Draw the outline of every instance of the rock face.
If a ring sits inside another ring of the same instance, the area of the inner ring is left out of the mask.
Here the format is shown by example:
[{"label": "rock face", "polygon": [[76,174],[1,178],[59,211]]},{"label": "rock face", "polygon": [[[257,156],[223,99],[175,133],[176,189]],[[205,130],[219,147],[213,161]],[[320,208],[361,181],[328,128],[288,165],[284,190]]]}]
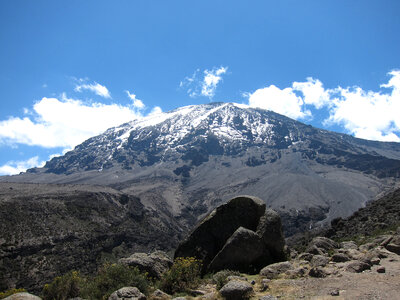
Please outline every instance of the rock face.
[{"label": "rock face", "polygon": [[[195,257],[203,261],[203,273],[206,271],[216,271],[228,268],[245,272],[254,272],[269,263],[279,261],[284,258],[284,240],[279,216],[273,210],[266,210],[266,205],[262,200],[256,197],[248,196],[239,196],[218,207],[200,222],[184,242],[180,244],[175,253],[175,257]],[[272,238],[268,235],[270,231]]]},{"label": "rock face", "polygon": [[146,300],[146,296],[145,295],[141,293],[139,289],[135,287],[124,287],[112,293],[108,299],[109,300]]},{"label": "rock face", "polygon": [[135,253],[129,257],[120,259],[119,262],[125,265],[136,267],[138,267],[141,272],[147,272],[149,276],[153,278],[160,279],[163,273],[171,267],[173,263],[172,259],[163,251],[156,251],[150,254],[142,253]]}]

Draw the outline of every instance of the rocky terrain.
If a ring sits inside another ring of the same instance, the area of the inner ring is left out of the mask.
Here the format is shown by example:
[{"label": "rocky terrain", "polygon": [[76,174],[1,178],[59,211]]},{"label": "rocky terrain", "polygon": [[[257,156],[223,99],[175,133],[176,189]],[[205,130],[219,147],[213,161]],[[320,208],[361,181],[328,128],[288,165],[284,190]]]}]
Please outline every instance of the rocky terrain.
[{"label": "rocky terrain", "polygon": [[[47,280],[74,268],[90,274],[105,258],[116,260],[137,251],[146,252],[156,250],[172,251],[189,231],[213,209],[241,193],[263,198],[266,208],[275,210],[281,218],[283,230],[286,237],[325,225],[334,220],[334,226],[345,226],[336,232],[350,232],[354,225],[345,225],[339,218],[345,218],[361,207],[398,187],[400,174],[400,144],[368,141],[311,127],[272,112],[229,103],[211,103],[206,105],[184,107],[170,112],[154,115],[107,130],[104,134],[91,138],[64,155],[51,160],[42,168],[36,168],[20,175],[0,177],[0,289],[23,286],[34,290]],[[253,242],[260,236],[257,228],[241,226],[246,230],[241,229],[237,236],[249,236]],[[366,221],[376,222],[374,217],[361,214]]]},{"label": "rocky terrain", "polygon": [[56,276],[73,269],[88,273],[94,272],[104,259],[114,260],[137,251],[147,251],[157,249],[172,249],[182,237],[182,229],[179,224],[157,212],[146,209],[139,199],[112,189],[98,186],[0,183],[0,290],[5,290],[11,287],[23,287],[29,290],[38,291]]}]

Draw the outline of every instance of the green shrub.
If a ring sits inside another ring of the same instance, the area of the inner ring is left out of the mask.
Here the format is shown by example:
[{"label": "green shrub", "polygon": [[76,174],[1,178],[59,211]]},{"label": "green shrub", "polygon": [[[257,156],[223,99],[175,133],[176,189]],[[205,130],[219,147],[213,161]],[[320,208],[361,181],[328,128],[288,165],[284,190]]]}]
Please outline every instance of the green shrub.
[{"label": "green shrub", "polygon": [[162,290],[170,294],[174,294],[178,292],[184,292],[188,290],[196,287],[200,279],[201,267],[201,262],[193,257],[188,257],[184,258],[180,257],[181,258],[176,258],[171,268],[167,272],[163,274],[160,284]]},{"label": "green shrub", "polygon": [[4,292],[0,292],[0,299],[2,299],[14,294],[22,292],[26,292],[26,290],[22,288],[17,289],[13,288],[13,289],[8,290]]},{"label": "green shrub", "polygon": [[140,273],[139,268],[134,268],[119,264],[112,264],[106,263],[99,270],[96,276],[87,283],[86,287],[82,290],[81,297],[88,299],[107,299],[111,293],[123,287],[130,286],[136,287],[143,293],[147,293],[149,284],[148,282],[147,275]]},{"label": "green shrub", "polygon": [[230,276],[240,276],[240,274],[238,271],[226,270],[221,270],[213,275],[212,280],[213,278],[213,281],[216,285],[217,290],[219,290],[228,282],[227,278]]},{"label": "green shrub", "polygon": [[80,296],[80,289],[82,285],[84,279],[82,279],[77,271],[72,271],[64,275],[55,278],[52,283],[45,285],[42,292],[42,296],[44,300],[63,300]]}]

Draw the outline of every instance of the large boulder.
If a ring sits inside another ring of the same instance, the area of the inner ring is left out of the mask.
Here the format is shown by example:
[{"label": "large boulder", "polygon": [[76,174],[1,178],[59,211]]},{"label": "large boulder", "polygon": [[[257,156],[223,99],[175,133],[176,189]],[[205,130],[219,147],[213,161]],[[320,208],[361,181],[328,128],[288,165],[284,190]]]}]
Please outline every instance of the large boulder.
[{"label": "large boulder", "polygon": [[[226,269],[234,269],[242,272],[246,272],[250,269],[255,268],[255,269],[259,268],[259,261],[263,255],[268,256],[263,244],[261,243],[260,238],[254,231],[241,227],[239,227],[228,240],[223,247],[213,259],[207,269],[211,272]],[[258,263],[255,267],[252,265]]]},{"label": "large boulder", "polygon": [[202,273],[209,271],[216,271],[228,268],[245,272],[258,272],[261,267],[273,262],[281,261],[285,258],[284,247],[284,240],[280,218],[277,213],[269,209],[266,212],[266,205],[261,199],[251,196],[240,196],[230,200],[213,211],[200,222],[184,241],[180,244],[175,253],[175,257],[195,257],[202,261]]},{"label": "large boulder", "polygon": [[275,279],[281,274],[286,272],[287,271],[292,270],[295,268],[294,267],[290,262],[286,261],[285,262],[281,262],[272,264],[265,267],[260,271],[260,275],[263,276],[264,276],[269,279]]},{"label": "large boulder", "polygon": [[142,253],[133,253],[130,257],[121,259],[118,261],[122,264],[130,266],[138,267],[140,271],[148,273],[150,277],[160,279],[163,273],[171,267],[173,263],[172,259],[163,251],[156,251],[150,254]]}]

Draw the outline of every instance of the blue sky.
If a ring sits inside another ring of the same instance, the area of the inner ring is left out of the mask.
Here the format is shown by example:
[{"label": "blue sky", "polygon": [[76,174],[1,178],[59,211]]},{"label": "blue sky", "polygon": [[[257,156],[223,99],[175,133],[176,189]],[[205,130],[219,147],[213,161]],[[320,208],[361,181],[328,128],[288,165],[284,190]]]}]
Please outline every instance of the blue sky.
[{"label": "blue sky", "polygon": [[162,111],[166,111],[185,105],[207,103],[214,101],[237,102],[273,110],[311,125],[374,140],[400,141],[400,0],[323,1],[186,1],[144,1],[27,1],[0,1],[0,174],[13,174],[42,163],[54,155],[59,155],[89,137],[126,121]]}]

